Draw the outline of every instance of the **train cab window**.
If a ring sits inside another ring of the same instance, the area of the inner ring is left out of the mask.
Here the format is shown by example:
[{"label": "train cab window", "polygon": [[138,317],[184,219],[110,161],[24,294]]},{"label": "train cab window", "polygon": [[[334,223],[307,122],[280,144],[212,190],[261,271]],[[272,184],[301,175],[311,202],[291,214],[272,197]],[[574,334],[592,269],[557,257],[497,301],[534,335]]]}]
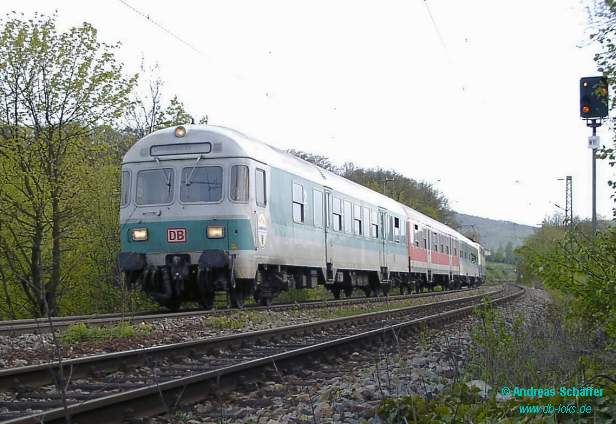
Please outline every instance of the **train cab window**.
[{"label": "train cab window", "polygon": [[314,189],[313,193],[313,197],[314,219],[314,223],[315,227],[319,228],[323,228],[323,192]]},{"label": "train cab window", "polygon": [[292,204],[293,212],[293,218],[294,222],[299,223],[304,223],[305,213],[305,203],[304,190],[302,185],[293,182]]},{"label": "train cab window", "polygon": [[230,191],[230,196],[231,200],[239,202],[247,202],[249,198],[249,170],[248,166],[244,165],[235,165],[231,168]]},{"label": "train cab window", "polygon": [[339,198],[333,197],[332,203],[333,225],[333,231],[342,231],[342,203]]},{"label": "train cab window", "polygon": [[344,231],[347,233],[352,233],[352,206],[350,202],[348,201],[344,201]]},{"label": "train cab window", "polygon": [[265,207],[267,202],[266,197],[266,178],[265,171],[261,169],[257,168],[255,174],[255,192],[256,204],[261,207]]},{"label": "train cab window", "polygon": [[393,220],[393,232],[394,240],[397,244],[398,243],[400,242],[401,234],[400,221],[398,217],[394,217]]},{"label": "train cab window", "polygon": [[353,205],[353,223],[354,233],[357,235],[362,235],[363,233],[362,223],[361,210],[362,209],[360,205]]},{"label": "train cab window", "polygon": [[371,210],[371,217],[370,219],[371,223],[371,227],[370,231],[371,237],[375,238],[379,238],[379,229],[378,216],[376,211],[375,210]]},{"label": "train cab window", "polygon": [[363,211],[363,217],[364,221],[363,222],[363,226],[362,230],[363,230],[365,236],[369,236],[369,232],[371,227],[370,214],[370,210],[364,206]]},{"label": "train cab window", "polygon": [[124,171],[122,172],[121,183],[121,207],[128,205],[130,197],[130,172],[128,171]]},{"label": "train cab window", "polygon": [[145,205],[166,204],[171,202],[173,198],[174,184],[174,170],[170,168],[160,168],[156,169],[142,170],[137,173],[136,192],[136,196],[135,200],[137,205]]},{"label": "train cab window", "polygon": [[223,171],[221,167],[217,166],[197,167],[191,166],[182,169],[181,179],[180,198],[181,202],[219,202],[222,198],[222,181]]}]

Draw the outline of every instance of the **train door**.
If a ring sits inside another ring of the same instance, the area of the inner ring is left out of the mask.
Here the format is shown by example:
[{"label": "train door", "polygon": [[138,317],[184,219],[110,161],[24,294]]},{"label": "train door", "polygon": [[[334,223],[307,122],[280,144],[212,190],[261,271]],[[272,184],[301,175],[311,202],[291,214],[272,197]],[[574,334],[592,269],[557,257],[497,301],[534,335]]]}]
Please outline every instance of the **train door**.
[{"label": "train door", "polygon": [[387,225],[387,215],[385,210],[379,209],[378,214],[380,219],[378,220],[380,228],[379,239],[379,249],[380,267],[383,268],[387,267],[386,247]]},{"label": "train door", "polygon": [[324,230],[325,244],[325,255],[326,263],[333,263],[333,254],[332,250],[333,244],[330,248],[330,239],[329,234],[331,230],[331,198],[332,194],[330,189],[324,187],[324,196],[325,198],[323,204],[325,220]]}]

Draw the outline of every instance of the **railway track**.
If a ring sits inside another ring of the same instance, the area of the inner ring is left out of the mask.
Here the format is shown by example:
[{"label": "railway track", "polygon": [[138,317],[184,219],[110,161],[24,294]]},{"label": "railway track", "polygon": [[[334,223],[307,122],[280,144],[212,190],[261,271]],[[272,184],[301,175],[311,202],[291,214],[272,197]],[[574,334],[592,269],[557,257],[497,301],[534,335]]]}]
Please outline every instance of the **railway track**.
[{"label": "railway track", "polygon": [[[0,335],[9,336],[24,334],[40,334],[52,332],[52,327],[56,330],[63,329],[75,323],[84,323],[90,326],[99,326],[108,325],[120,322],[146,322],[167,319],[187,317],[218,315],[225,314],[238,310],[229,308],[223,308],[206,311],[199,309],[168,313],[158,311],[132,314],[120,313],[57,317],[51,318],[51,324],[48,318],[0,321]],[[341,306],[363,303],[371,303],[400,300],[423,297],[440,296],[451,293],[467,291],[472,289],[467,289],[423,293],[407,295],[371,297],[355,297],[346,299],[310,301],[295,303],[288,303],[274,304],[269,307],[254,305],[247,305],[244,309],[254,311],[266,310],[281,311],[297,308],[306,309]]]},{"label": "railway track", "polygon": [[[218,393],[252,381],[263,381],[263,375],[271,372],[284,373],[305,366],[318,366],[321,360],[341,355],[360,346],[389,344],[405,334],[415,332],[426,326],[434,326],[468,313],[485,297],[495,303],[504,302],[522,294],[524,289],[514,286],[507,286],[481,295],[474,295],[452,300],[328,320],[157,347],[128,351],[64,361],[61,368],[58,364],[45,364],[0,371],[0,388],[4,393],[0,402],[0,421],[5,420],[7,424],[40,423],[63,423],[68,415],[73,423],[121,422],[132,417],[152,416],[172,410],[176,405],[197,402],[213,392]],[[55,387],[66,387],[64,397]],[[69,405],[64,408],[63,397]]]}]

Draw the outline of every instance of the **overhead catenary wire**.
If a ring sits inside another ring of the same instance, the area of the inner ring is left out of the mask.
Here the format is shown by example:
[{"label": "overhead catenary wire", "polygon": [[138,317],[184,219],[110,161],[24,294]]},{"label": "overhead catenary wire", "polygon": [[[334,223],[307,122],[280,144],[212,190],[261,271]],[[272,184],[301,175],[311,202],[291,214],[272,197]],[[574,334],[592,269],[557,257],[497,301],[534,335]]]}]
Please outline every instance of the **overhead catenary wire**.
[{"label": "overhead catenary wire", "polygon": [[167,28],[152,18],[147,14],[136,8],[124,0],[118,0],[119,2],[147,20],[160,29],[179,41],[183,44],[201,55],[206,56],[205,53]]}]

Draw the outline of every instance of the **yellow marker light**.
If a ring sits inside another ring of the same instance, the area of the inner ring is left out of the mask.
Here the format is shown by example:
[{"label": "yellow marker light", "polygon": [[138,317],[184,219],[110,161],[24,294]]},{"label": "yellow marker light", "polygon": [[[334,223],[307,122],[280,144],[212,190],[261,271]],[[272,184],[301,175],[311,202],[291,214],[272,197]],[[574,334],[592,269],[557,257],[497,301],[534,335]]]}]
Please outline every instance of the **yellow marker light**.
[{"label": "yellow marker light", "polygon": [[208,226],[207,229],[207,237],[211,239],[219,239],[224,237],[224,227],[220,226]]},{"label": "yellow marker light", "polygon": [[186,134],[186,128],[182,126],[179,126],[175,128],[175,136],[179,138],[184,137]]},{"label": "yellow marker light", "polygon": [[137,229],[132,229],[131,234],[131,239],[134,241],[147,241],[148,239],[148,232],[147,228],[135,228]]},{"label": "yellow marker light", "polygon": [[590,107],[587,105],[583,105],[582,109],[583,113],[589,113],[590,111]]}]

